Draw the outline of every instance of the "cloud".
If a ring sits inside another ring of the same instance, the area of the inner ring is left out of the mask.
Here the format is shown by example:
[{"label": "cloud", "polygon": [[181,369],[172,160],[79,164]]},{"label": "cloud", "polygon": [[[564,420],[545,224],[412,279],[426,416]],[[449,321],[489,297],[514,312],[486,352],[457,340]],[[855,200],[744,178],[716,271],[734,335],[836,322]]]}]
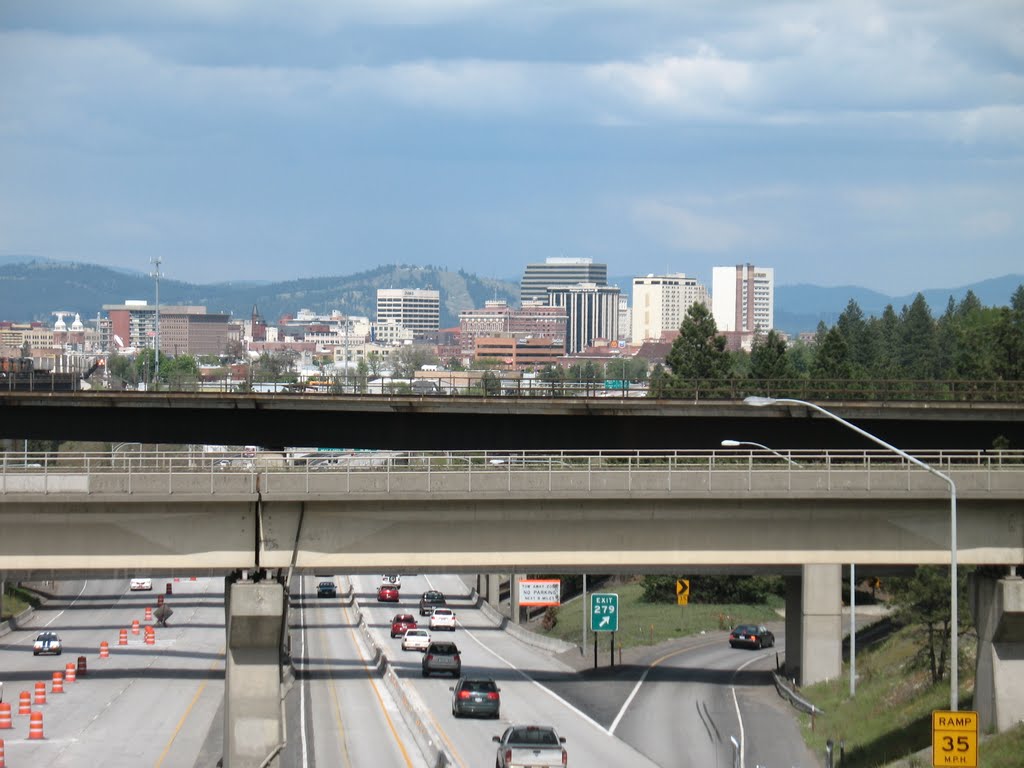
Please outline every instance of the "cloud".
[{"label": "cloud", "polygon": [[720,253],[729,251],[749,241],[749,234],[743,226],[731,220],[700,213],[654,200],[640,200],[633,205],[632,216],[635,222],[655,237],[677,250]]}]

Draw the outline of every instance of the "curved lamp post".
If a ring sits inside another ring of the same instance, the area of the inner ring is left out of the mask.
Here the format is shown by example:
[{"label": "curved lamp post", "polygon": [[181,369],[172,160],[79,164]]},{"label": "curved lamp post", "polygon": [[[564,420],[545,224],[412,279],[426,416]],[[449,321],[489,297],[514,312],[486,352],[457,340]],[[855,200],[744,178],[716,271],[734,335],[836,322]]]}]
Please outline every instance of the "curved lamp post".
[{"label": "curved lamp post", "polygon": [[761,449],[783,459],[791,465],[797,467],[801,467],[802,465],[785,455],[765,445],[756,442],[748,441],[740,441],[729,439],[721,440],[721,447],[753,446]]},{"label": "curved lamp post", "polygon": [[744,399],[744,404],[752,406],[785,405],[801,405],[816,411],[836,421],[866,438],[889,450],[938,477],[948,484],[950,493],[950,624],[950,711],[958,711],[958,604],[956,487],[952,478],[913,456],[816,404],[798,399],[750,396]]}]

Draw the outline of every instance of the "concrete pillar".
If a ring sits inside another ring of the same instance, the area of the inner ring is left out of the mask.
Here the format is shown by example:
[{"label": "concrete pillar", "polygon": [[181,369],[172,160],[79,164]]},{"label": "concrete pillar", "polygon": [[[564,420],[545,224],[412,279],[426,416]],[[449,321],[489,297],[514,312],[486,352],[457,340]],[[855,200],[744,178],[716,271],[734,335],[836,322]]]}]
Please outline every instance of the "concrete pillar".
[{"label": "concrete pillar", "polygon": [[521,624],[519,600],[519,582],[522,578],[522,574],[512,574],[510,588],[510,613],[511,622],[516,625]]},{"label": "concrete pillar", "polygon": [[973,576],[969,593],[971,606],[978,636],[974,705],[979,717],[979,731],[986,732],[993,728],[1003,732],[1024,719],[1024,579],[1015,576],[1001,579]]},{"label": "concrete pillar", "polygon": [[800,684],[806,685],[838,677],[842,670],[842,620],[841,605],[842,583],[842,565],[806,565],[802,567],[802,613],[801,646],[802,650]]},{"label": "concrete pillar", "polygon": [[[226,627],[227,641],[225,665],[224,752],[223,768],[259,768],[282,744],[284,737],[281,706],[280,640],[285,607],[283,585],[275,581],[239,581],[232,583],[229,578],[225,592]],[[280,765],[276,758],[269,765]]]},{"label": "concrete pillar", "polygon": [[492,607],[500,611],[501,606],[500,593],[500,587],[502,579],[501,574],[492,573],[486,574],[487,588],[485,598]]},{"label": "concrete pillar", "polygon": [[798,576],[785,577],[785,677],[799,681],[801,677],[801,665],[803,653],[802,646],[802,625],[803,619],[802,578]]}]

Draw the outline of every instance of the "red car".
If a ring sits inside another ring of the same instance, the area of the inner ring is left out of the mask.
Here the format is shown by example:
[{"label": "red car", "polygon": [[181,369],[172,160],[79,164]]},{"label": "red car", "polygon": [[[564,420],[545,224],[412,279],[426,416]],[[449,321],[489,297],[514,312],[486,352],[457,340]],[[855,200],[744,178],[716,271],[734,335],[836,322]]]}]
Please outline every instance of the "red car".
[{"label": "red car", "polygon": [[399,602],[399,590],[392,586],[382,586],[378,588],[377,596],[377,600],[381,602]]},{"label": "red car", "polygon": [[403,636],[407,629],[417,629],[417,621],[411,614],[398,614],[393,617],[391,625],[391,638]]}]

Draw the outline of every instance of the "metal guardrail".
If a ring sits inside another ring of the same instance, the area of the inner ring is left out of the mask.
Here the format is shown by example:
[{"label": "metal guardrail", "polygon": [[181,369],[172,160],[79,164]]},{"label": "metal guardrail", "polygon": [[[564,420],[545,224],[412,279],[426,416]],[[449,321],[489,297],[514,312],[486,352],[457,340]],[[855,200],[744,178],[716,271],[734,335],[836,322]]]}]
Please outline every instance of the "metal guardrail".
[{"label": "metal guardrail", "polygon": [[[12,493],[149,494],[349,494],[609,492],[614,493],[737,492],[813,493],[832,492],[933,492],[945,496],[946,486],[924,470],[887,451],[788,451],[773,455],[743,449],[706,451],[412,452],[382,451],[305,452],[244,451],[221,453],[194,451],[153,451],[58,453],[0,452],[0,496]],[[914,454],[932,466],[954,476],[962,493],[1020,493],[1024,486],[1024,451],[930,451]]]}]

